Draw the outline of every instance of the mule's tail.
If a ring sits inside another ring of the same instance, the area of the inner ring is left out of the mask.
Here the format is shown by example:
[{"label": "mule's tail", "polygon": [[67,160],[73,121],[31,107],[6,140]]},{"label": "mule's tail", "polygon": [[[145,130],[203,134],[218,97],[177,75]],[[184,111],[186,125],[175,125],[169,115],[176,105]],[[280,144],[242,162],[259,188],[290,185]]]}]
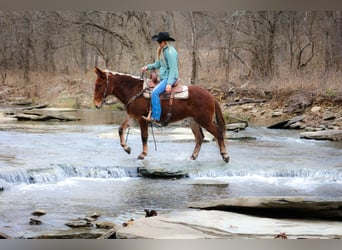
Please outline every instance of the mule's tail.
[{"label": "mule's tail", "polygon": [[225,124],[225,122],[220,105],[216,99],[215,101],[215,114],[216,122],[220,130],[220,132],[223,138],[224,138],[226,129]]}]

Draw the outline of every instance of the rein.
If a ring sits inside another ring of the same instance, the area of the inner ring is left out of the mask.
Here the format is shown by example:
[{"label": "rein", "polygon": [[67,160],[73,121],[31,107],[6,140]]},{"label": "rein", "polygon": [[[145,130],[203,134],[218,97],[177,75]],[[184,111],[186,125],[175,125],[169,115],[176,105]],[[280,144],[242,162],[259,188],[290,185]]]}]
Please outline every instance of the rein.
[{"label": "rein", "polygon": [[[145,88],[143,88],[140,92],[133,96],[129,98],[127,104],[125,106],[126,111],[127,109],[129,104],[131,104],[133,102],[147,90],[150,88],[147,87]],[[139,79],[144,81],[144,72],[142,72],[140,77],[141,78]]]},{"label": "rein", "polygon": [[148,90],[148,87],[144,88],[139,92],[135,95],[129,98],[129,99],[126,105],[125,104],[126,111],[127,109],[129,104],[131,104],[133,102],[147,90]]},{"label": "rein", "polygon": [[[134,95],[130,97],[125,105],[125,109],[127,110],[130,103],[131,104],[132,103],[147,90],[150,88],[148,87],[144,88],[141,91]],[[106,81],[105,90],[103,94],[103,103],[106,103],[106,98],[109,86],[109,73],[107,70],[106,75]],[[155,150],[157,150],[157,148],[154,135],[152,123],[151,125],[152,133],[155,146]],[[127,143],[129,132],[129,128],[126,137],[126,143]],[[144,80],[144,73],[142,73],[141,76],[141,80]]]}]

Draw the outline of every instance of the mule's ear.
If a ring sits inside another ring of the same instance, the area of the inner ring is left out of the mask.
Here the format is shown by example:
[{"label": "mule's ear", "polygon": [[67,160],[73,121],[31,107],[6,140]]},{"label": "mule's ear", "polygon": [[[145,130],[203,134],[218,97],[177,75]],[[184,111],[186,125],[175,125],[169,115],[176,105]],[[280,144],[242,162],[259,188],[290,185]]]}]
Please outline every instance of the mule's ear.
[{"label": "mule's ear", "polygon": [[94,70],[98,77],[103,78],[105,78],[105,73],[98,68],[96,67],[95,66]]}]

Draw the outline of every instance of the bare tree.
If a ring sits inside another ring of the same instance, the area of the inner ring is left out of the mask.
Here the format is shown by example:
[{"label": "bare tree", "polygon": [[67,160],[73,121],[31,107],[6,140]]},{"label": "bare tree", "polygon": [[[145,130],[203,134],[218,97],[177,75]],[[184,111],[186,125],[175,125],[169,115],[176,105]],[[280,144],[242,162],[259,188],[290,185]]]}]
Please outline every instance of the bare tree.
[{"label": "bare tree", "polygon": [[342,71],[342,11],[336,11],[336,48],[336,59],[335,57],[336,63],[336,67],[337,71]]},{"label": "bare tree", "polygon": [[[95,65],[134,73],[138,73],[141,65],[151,62],[156,57],[155,46],[150,37],[160,31],[168,31],[177,37],[177,46],[186,52],[186,56],[182,56],[182,70],[188,72],[192,84],[209,78],[214,81],[218,78],[229,81],[238,76],[246,76],[250,79],[263,81],[279,75],[280,69],[286,70],[285,74],[299,72],[304,69],[308,72],[319,72],[342,71],[342,11],[242,11],[231,13],[227,11],[214,12],[202,11],[159,11],[153,12],[141,11],[24,11],[0,11],[0,70],[7,73],[8,80],[11,71],[18,73],[18,68],[24,82],[29,82],[31,74],[45,72],[52,75],[56,74],[76,72],[85,76],[87,71]],[[205,65],[205,70],[201,71],[201,64]]]},{"label": "bare tree", "polygon": [[[313,32],[313,27],[316,15],[312,12],[308,13],[307,11],[303,13],[303,24],[304,22],[303,28],[304,28],[302,38],[298,37],[297,42],[298,49],[297,64],[297,69],[300,69],[306,67],[310,62],[314,56],[314,44],[315,44]],[[304,53],[308,48],[309,50],[306,57],[305,58]]]},{"label": "bare tree", "polygon": [[190,11],[190,15],[191,33],[191,62],[192,60],[191,66],[192,64],[191,72],[191,76],[190,80],[191,84],[195,84],[197,82],[198,76],[198,57],[197,53],[198,51],[197,44],[196,29],[196,25],[195,21],[194,16],[196,14],[194,11]]}]

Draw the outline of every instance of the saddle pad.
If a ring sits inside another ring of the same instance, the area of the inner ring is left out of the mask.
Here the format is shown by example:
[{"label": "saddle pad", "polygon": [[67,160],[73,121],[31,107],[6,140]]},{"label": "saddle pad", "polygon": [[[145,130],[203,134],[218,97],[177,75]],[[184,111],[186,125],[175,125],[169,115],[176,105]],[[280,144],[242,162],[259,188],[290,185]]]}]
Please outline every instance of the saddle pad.
[{"label": "saddle pad", "polygon": [[[188,90],[188,86],[187,86],[182,85],[177,87],[177,92],[173,92],[174,94],[174,98],[177,99],[188,99],[189,95]],[[144,90],[143,96],[148,99],[151,98],[151,93],[153,89],[150,88],[145,91]],[[164,98],[170,98],[170,94],[165,92],[160,95]],[[144,88],[147,88],[147,84],[148,83],[144,82]],[[172,91],[174,91],[173,89]]]}]

